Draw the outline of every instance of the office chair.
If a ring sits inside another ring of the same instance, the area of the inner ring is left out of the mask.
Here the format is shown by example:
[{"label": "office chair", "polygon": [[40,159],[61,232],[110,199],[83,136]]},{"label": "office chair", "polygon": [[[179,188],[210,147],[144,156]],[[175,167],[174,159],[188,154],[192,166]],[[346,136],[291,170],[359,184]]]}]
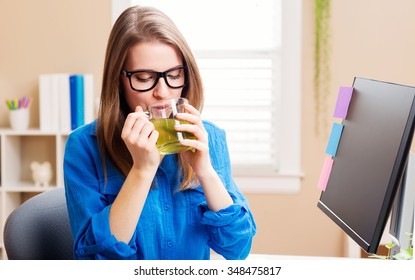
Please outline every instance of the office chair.
[{"label": "office chair", "polygon": [[5,223],[3,235],[4,246],[7,254],[7,258],[11,260],[66,260],[73,259],[73,239],[70,227],[65,195],[63,186],[37,195],[24,202],[9,215]]}]

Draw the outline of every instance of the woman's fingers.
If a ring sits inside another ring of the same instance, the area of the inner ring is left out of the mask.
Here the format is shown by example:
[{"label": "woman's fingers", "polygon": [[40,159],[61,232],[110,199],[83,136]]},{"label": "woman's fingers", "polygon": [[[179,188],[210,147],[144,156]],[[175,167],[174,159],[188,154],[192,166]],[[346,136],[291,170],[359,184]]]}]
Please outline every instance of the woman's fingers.
[{"label": "woman's fingers", "polygon": [[180,120],[183,120],[188,122],[199,127],[201,131],[205,131],[205,129],[203,125],[201,117],[200,112],[191,105],[187,104],[185,104],[185,107],[186,113],[180,113],[176,114],[176,118]]},{"label": "woman's fingers", "polygon": [[157,138],[154,140],[151,136],[155,130],[154,127],[154,126],[151,122],[147,121],[142,127],[140,131],[138,131],[138,133],[137,144],[143,148],[148,146],[146,145],[151,145],[148,147],[152,147],[155,145]]},{"label": "woman's fingers", "polygon": [[197,125],[191,124],[177,124],[179,125],[175,125],[175,127],[176,131],[183,132],[188,132],[194,135],[196,138],[197,139],[201,141],[205,141],[207,137],[207,134],[205,130],[199,129],[201,128]]},{"label": "woman's fingers", "polygon": [[199,151],[205,154],[208,150],[208,134],[203,125],[201,117],[200,112],[192,106],[187,103],[185,109],[186,113],[179,113],[176,115],[176,119],[188,122],[186,123],[182,123],[175,126],[175,129],[180,132],[186,132],[190,133],[194,135],[196,139],[185,139],[179,141],[183,145],[188,146],[193,148],[192,151]]},{"label": "woman's fingers", "polygon": [[127,117],[123,127],[122,133],[121,135],[122,139],[126,139],[129,137],[133,136],[133,137],[141,131],[146,122],[146,118],[141,115],[144,113],[130,113]]},{"label": "woman's fingers", "polygon": [[158,138],[154,139],[154,135],[150,137],[154,130],[154,125],[149,121],[148,117],[140,106],[136,106],[135,112],[128,114],[123,128],[121,137],[125,141],[128,146],[132,146],[136,145],[140,148],[149,149],[156,145],[155,144],[157,139]]},{"label": "woman's fingers", "polygon": [[198,125],[202,125],[200,112],[197,110],[192,106],[188,104],[185,104],[185,109],[186,113],[177,113],[175,117],[178,119],[187,121],[194,124]]},{"label": "woman's fingers", "polygon": [[197,150],[200,151],[207,151],[207,144],[206,144],[202,142],[197,140],[187,139],[183,139],[178,141],[180,141],[180,142],[183,146],[187,146],[192,147],[191,151],[193,151],[193,152]]}]

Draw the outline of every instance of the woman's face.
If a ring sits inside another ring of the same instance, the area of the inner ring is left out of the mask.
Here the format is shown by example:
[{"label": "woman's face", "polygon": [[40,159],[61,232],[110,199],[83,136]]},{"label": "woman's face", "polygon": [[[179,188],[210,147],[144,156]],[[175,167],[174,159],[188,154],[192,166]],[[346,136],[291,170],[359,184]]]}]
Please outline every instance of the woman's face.
[{"label": "woman's face", "polygon": [[[138,43],[130,47],[123,69],[128,72],[140,70],[148,70],[160,72],[164,72],[179,66],[183,66],[182,60],[179,51],[171,45],[159,42],[145,42],[143,43]],[[121,75],[121,80],[125,95],[126,101],[131,111],[135,111],[136,106],[141,106],[145,112],[149,105],[160,100],[180,97],[183,88],[172,88],[168,86],[163,78],[159,79],[155,87],[149,91],[141,92],[134,91],[131,87],[128,77]],[[143,74],[141,82],[145,82],[148,77],[144,74]],[[180,75],[184,75],[183,71]],[[131,77],[132,81],[135,77]]]}]

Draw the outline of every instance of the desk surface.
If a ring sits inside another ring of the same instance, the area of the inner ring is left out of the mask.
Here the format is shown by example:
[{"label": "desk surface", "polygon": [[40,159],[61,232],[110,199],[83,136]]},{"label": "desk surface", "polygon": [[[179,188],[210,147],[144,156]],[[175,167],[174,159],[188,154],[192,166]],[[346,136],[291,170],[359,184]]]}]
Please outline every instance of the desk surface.
[{"label": "desk surface", "polygon": [[[343,260],[352,259],[350,258],[342,257],[338,257],[316,256],[305,256],[283,255],[261,254],[250,254],[247,258],[247,260],[316,260],[333,259]],[[211,260],[224,260],[224,258],[220,255],[213,253],[211,255]]]}]

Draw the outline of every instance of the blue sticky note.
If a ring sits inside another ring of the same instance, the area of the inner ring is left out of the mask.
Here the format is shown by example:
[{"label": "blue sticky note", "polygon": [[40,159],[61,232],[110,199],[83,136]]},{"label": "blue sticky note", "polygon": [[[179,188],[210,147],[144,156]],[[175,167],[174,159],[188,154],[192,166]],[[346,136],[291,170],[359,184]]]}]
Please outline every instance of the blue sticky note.
[{"label": "blue sticky note", "polygon": [[353,91],[353,87],[340,87],[339,90],[338,96],[335,109],[334,114],[333,116],[337,118],[346,118],[351,99]]},{"label": "blue sticky note", "polygon": [[332,129],[328,143],[326,150],[326,153],[333,156],[336,156],[337,151],[341,136],[344,126],[343,124],[335,123],[333,123],[333,125]]}]

